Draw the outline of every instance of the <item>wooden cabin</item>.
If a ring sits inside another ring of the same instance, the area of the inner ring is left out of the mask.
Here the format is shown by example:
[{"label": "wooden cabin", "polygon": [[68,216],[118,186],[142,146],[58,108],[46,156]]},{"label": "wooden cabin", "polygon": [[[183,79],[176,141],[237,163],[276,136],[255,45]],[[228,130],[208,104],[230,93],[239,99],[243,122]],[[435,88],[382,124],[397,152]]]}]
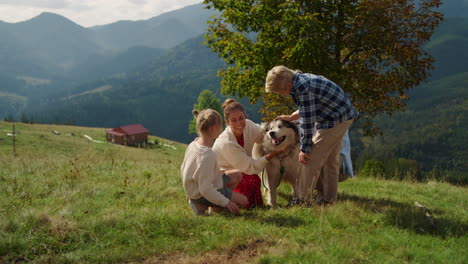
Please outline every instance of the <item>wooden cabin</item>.
[{"label": "wooden cabin", "polygon": [[126,145],[142,145],[146,144],[147,140],[148,140],[149,130],[144,127],[143,125],[139,124],[135,124],[131,125],[122,126],[117,128],[106,130],[106,137],[107,141],[117,144]]}]

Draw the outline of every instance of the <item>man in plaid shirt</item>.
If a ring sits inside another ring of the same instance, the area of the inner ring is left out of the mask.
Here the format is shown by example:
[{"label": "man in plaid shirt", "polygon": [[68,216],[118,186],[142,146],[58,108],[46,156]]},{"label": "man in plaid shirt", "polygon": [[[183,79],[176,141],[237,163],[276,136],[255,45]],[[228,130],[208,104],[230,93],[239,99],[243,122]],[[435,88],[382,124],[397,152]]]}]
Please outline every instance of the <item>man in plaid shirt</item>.
[{"label": "man in plaid shirt", "polygon": [[304,165],[305,171],[301,177],[301,190],[298,199],[289,204],[297,204],[311,200],[318,178],[322,176],[323,190],[323,203],[335,203],[337,196],[338,178],[341,160],[339,153],[343,136],[359,113],[351,103],[345,93],[338,85],[324,77],[308,73],[296,72],[284,66],[276,66],[269,71],[266,78],[266,92],[271,92],[283,95],[290,95],[299,109],[290,115],[281,115],[276,118],[292,121],[300,118],[301,122],[299,128],[301,133],[299,160]]}]

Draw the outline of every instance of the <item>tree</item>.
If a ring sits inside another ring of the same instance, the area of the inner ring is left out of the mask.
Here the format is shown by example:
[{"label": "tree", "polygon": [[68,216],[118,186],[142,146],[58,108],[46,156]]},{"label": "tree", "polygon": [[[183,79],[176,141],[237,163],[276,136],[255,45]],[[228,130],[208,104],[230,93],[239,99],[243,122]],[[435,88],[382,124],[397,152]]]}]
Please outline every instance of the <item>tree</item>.
[{"label": "tree", "polygon": [[[217,111],[221,114],[222,114],[222,109],[221,104],[218,98],[209,90],[203,90],[199,95],[197,100],[197,104],[194,104],[194,109],[198,110],[199,111],[210,108]],[[189,130],[188,128],[189,133],[196,133],[196,121],[194,117],[190,122],[189,125]]]},{"label": "tree", "polygon": [[441,5],[440,0],[252,0],[245,1],[226,0],[205,0],[206,7],[220,11],[220,15],[213,17],[209,22],[208,32],[205,36],[207,45],[227,62],[226,66],[217,73],[222,77],[222,93],[241,96],[247,96],[252,104],[263,99],[264,105],[261,110],[266,121],[279,114],[289,113],[296,108],[290,99],[264,93],[264,82],[267,71],[277,65],[284,65],[291,68],[326,76],[341,86],[350,96],[354,104],[361,113],[361,123],[365,129],[366,134],[374,134],[378,131],[373,120],[379,114],[390,114],[403,109],[408,98],[407,90],[416,86],[425,79],[432,68],[433,57],[423,50],[423,45],[427,42],[442,19],[442,14],[433,10]]}]

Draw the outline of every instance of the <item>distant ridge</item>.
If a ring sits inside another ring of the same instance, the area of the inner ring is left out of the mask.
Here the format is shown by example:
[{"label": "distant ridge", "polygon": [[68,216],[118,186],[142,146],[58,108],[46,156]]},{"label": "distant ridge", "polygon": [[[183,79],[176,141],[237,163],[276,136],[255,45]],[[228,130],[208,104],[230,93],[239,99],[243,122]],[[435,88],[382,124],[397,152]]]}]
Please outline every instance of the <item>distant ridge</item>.
[{"label": "distant ridge", "polygon": [[98,40],[101,45],[118,50],[126,49],[132,46],[139,45],[144,45],[155,48],[170,48],[204,32],[206,27],[206,22],[211,15],[216,13],[211,10],[205,9],[203,4],[196,4],[172,11],[144,20],[130,21],[132,20],[124,20],[109,24],[100,26],[96,26],[88,28],[99,35]]},{"label": "distant ridge", "polygon": [[[106,25],[85,28],[63,16],[49,12],[44,12],[28,20],[15,23],[0,22],[0,59],[9,63],[0,65],[0,73],[28,75],[39,78],[61,78],[67,76],[93,57],[117,55],[135,46],[144,46],[149,48],[168,49],[204,32],[206,26],[205,22],[213,12],[204,8],[204,4],[197,4],[156,16],[146,20],[132,21],[120,21]],[[38,65],[32,72],[27,70],[33,67],[29,65]]]},{"label": "distant ridge", "polygon": [[35,22],[43,20],[48,20],[53,19],[65,21],[78,25],[78,24],[63,16],[52,12],[43,12],[38,15],[28,20],[21,22],[17,23],[19,24],[27,22]]}]

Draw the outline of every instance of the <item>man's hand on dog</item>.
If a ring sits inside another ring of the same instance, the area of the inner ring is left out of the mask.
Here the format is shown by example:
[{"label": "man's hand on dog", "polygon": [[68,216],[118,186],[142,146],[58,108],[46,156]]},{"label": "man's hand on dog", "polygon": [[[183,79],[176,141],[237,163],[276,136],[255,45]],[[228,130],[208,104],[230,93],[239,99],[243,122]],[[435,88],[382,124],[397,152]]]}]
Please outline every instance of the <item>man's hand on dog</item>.
[{"label": "man's hand on dog", "polygon": [[277,116],[275,119],[275,120],[279,119],[287,121],[291,121],[289,122],[293,121],[292,117],[289,115],[279,115],[281,116]]},{"label": "man's hand on dog", "polygon": [[290,115],[280,115],[275,118],[275,120],[279,119],[291,122],[299,119],[299,112],[298,110],[296,111]]},{"label": "man's hand on dog", "polygon": [[308,154],[301,151],[299,154],[299,162],[303,164],[307,164],[307,161],[310,160],[311,160],[311,158]]}]

